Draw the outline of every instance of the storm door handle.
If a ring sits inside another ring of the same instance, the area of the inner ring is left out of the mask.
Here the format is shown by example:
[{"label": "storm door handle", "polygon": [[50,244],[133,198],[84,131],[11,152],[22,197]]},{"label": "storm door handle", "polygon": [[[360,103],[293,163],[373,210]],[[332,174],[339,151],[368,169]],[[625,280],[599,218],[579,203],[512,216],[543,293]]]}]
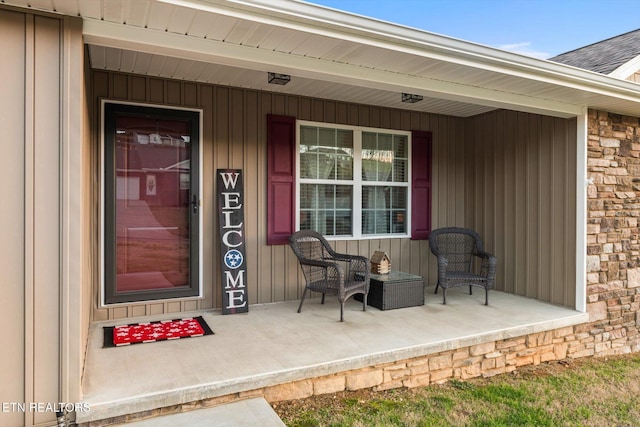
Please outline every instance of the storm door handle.
[{"label": "storm door handle", "polygon": [[194,194],[192,197],[192,203],[191,201],[192,206],[192,210],[193,214],[197,214],[198,212],[198,206],[199,204],[197,195]]}]

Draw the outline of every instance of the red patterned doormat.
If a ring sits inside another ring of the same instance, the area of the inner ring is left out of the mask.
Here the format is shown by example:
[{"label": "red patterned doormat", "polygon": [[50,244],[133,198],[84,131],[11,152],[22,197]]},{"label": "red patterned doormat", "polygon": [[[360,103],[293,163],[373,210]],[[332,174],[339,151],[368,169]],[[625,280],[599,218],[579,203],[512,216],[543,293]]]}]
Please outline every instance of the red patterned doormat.
[{"label": "red patterned doormat", "polygon": [[199,317],[149,322],[109,327],[104,327],[104,347],[114,347],[132,344],[153,342],[209,335],[213,333],[203,318]]}]

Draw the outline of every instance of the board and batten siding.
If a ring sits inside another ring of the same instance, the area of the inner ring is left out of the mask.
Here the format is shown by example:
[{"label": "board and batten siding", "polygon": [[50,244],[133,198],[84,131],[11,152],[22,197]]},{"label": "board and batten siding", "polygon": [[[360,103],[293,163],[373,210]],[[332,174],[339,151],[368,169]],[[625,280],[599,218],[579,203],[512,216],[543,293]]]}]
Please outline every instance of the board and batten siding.
[{"label": "board and batten siding", "polygon": [[[99,123],[99,99],[203,109],[203,167],[204,247],[203,254],[204,298],[134,304],[105,308],[99,306],[99,276],[92,285],[94,321],[204,309],[221,308],[221,292],[215,204],[214,172],[219,168],[243,169],[245,184],[245,221],[248,293],[250,305],[299,299],[305,283],[293,253],[287,245],[271,246],[266,245],[267,173],[266,114],[293,116],[301,120],[389,129],[431,131],[433,136],[432,227],[463,226],[475,228],[486,236],[487,249],[497,252],[499,269],[497,288],[573,307],[574,247],[575,203],[541,202],[536,215],[529,211],[535,201],[533,191],[541,192],[550,186],[551,175],[565,192],[553,193],[556,197],[569,197],[575,181],[575,121],[504,111],[468,118],[461,118],[268,92],[99,70],[91,70],[93,121]],[[432,292],[436,274],[435,263],[427,242],[393,238],[387,239],[334,241],[335,250],[370,256],[377,250],[388,252],[394,269],[422,275],[428,285],[427,292]],[[568,227],[567,241],[562,241],[548,230],[548,221],[560,215]],[[94,147],[95,180],[99,179],[99,129],[96,124]],[[564,263],[539,259],[549,255],[548,243],[554,245],[554,254],[562,253]],[[564,158],[558,162],[559,149]]]},{"label": "board and batten siding", "polygon": [[[84,112],[82,23],[80,19],[28,13],[0,5],[0,73],[2,77],[0,115],[3,131],[2,149],[3,165],[0,169],[1,194],[0,215],[2,230],[0,241],[0,286],[0,322],[3,326],[3,350],[0,354],[0,402],[46,403],[79,401],[82,363],[89,321],[88,299],[82,301],[82,277],[85,265],[77,259],[87,233],[82,230],[82,200],[84,179],[82,175],[82,135]],[[0,424],[7,427],[40,425],[55,422],[55,413],[17,410],[0,413]]]},{"label": "board and batten siding", "polygon": [[470,118],[467,124],[466,183],[466,200],[465,223],[483,236],[485,246],[497,256],[498,263],[496,287],[507,292],[573,308],[575,304],[576,224],[576,134],[577,124],[575,119],[564,119],[512,111],[499,110]]},{"label": "board and batten siding", "polygon": [[[305,283],[295,257],[288,245],[270,246],[266,245],[266,191],[267,167],[266,132],[267,114],[294,116],[301,120],[402,130],[427,130],[433,133],[433,161],[434,203],[433,224],[463,225],[464,212],[462,160],[456,155],[462,148],[457,148],[464,140],[464,120],[458,118],[273,93],[98,70],[91,70],[92,103],[94,123],[99,123],[99,99],[134,102],[203,109],[203,168],[204,184],[202,194],[204,212],[203,231],[204,238],[203,259],[204,299],[144,303],[105,308],[99,307],[99,276],[93,284],[94,320],[101,320],[215,308],[221,308],[221,293],[215,201],[214,174],[217,168],[235,168],[244,170],[245,194],[245,218],[247,273],[249,304],[256,304],[299,299]],[[353,241],[339,241],[334,243],[337,250],[371,256],[377,249],[389,253],[394,268],[431,277],[429,284],[435,279],[434,264],[427,241],[412,241],[408,239],[376,239]],[[99,129],[96,125],[93,160],[95,179],[99,179]],[[452,173],[451,167],[460,169]]]}]

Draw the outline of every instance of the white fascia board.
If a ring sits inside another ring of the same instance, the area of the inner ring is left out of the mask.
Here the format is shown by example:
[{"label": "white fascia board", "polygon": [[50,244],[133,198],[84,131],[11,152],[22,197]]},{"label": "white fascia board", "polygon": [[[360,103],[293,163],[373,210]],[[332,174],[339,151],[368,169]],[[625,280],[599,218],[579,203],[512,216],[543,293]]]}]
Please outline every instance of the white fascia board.
[{"label": "white fascia board", "polygon": [[86,19],[83,29],[85,42],[89,44],[213,63],[262,71],[278,71],[296,76],[383,90],[405,92],[409,89],[414,93],[426,96],[472,103],[497,108],[506,108],[564,117],[572,117],[581,113],[583,107],[563,102],[532,97],[524,95],[422,77],[404,75],[347,64],[294,55],[177,34],[96,20]]},{"label": "white fascia board", "polygon": [[608,76],[624,80],[628,79],[629,77],[638,72],[640,72],[640,54],[631,60],[623,64],[612,72]]},{"label": "white fascia board", "polygon": [[639,90],[635,84],[590,71],[550,61],[538,59],[416,29],[300,1],[280,0],[157,0],[162,2],[206,12],[230,16],[312,34],[316,34],[423,57],[537,81],[590,92],[601,95],[618,97],[638,103]]}]

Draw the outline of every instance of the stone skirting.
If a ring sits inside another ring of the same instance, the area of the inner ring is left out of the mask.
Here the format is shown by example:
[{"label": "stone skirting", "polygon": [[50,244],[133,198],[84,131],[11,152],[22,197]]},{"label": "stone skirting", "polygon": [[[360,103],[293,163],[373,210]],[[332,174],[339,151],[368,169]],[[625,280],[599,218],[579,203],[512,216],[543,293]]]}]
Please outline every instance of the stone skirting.
[{"label": "stone skirting", "polygon": [[409,388],[444,382],[451,379],[467,379],[479,377],[488,377],[513,371],[521,366],[568,358],[575,358],[594,354],[595,340],[588,334],[576,334],[573,326],[560,329],[492,342],[485,343],[420,357],[342,373],[265,388],[262,395],[270,402],[304,398],[313,395],[368,388],[378,391],[404,387]]}]

